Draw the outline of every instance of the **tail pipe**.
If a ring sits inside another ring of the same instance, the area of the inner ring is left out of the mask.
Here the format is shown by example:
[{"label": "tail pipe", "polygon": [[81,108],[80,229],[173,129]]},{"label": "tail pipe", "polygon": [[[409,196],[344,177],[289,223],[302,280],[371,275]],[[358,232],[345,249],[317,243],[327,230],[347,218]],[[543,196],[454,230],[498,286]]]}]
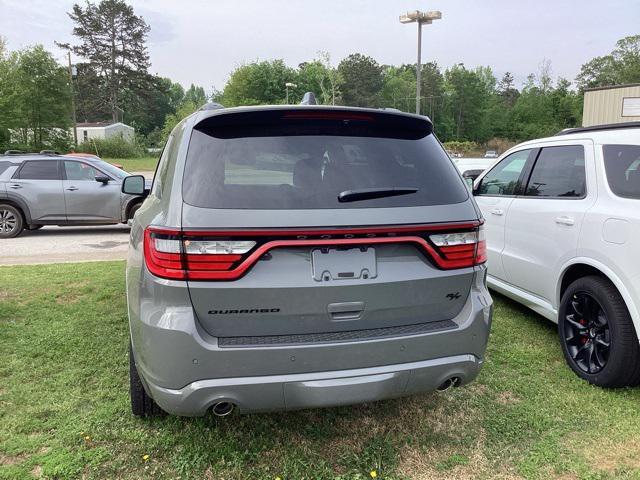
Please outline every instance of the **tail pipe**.
[{"label": "tail pipe", "polygon": [[453,376],[447,379],[441,384],[437,387],[437,391],[442,392],[444,392],[450,389],[450,388],[459,386],[461,382],[461,378]]},{"label": "tail pipe", "polygon": [[234,403],[224,401],[214,404],[212,408],[214,415],[221,417],[226,416],[233,412],[234,407]]}]

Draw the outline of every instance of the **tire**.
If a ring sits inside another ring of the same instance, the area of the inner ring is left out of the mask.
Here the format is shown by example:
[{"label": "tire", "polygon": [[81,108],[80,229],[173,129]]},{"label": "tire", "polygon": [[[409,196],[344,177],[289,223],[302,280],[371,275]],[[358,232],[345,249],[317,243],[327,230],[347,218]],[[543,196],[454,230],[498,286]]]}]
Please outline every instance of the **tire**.
[{"label": "tire", "polygon": [[11,205],[5,204],[0,204],[0,238],[12,238],[17,236],[24,230],[24,219],[21,212],[16,208]]},{"label": "tire", "polygon": [[558,331],[563,352],[568,365],[578,376],[590,383],[605,388],[617,388],[640,385],[640,347],[634,326],[624,301],[617,289],[608,279],[598,276],[586,276],[571,283],[562,297],[559,312]]},{"label": "tire", "polygon": [[165,413],[146,392],[143,385],[135,364],[131,343],[130,342],[129,351],[129,364],[130,370],[129,374],[130,378],[130,396],[132,413],[136,416],[141,417],[147,417],[164,415]]},{"label": "tire", "polygon": [[130,208],[127,220],[133,219],[135,214],[142,204],[142,202],[138,202],[140,203],[137,203]]}]

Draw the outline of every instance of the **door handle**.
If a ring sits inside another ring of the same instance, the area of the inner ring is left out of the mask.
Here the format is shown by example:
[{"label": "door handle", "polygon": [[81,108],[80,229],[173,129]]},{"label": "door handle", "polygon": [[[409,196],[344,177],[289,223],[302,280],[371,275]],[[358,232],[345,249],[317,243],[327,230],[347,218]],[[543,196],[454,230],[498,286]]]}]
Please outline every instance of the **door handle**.
[{"label": "door handle", "polygon": [[364,302],[344,302],[340,303],[333,303],[328,305],[328,311],[332,320],[348,320],[359,319],[363,314],[365,306]]},{"label": "door handle", "polygon": [[504,210],[502,209],[497,208],[492,210],[491,211],[490,213],[494,215],[500,216],[504,215]]},{"label": "door handle", "polygon": [[66,190],[70,191],[74,191],[78,190],[78,188],[74,186],[72,186],[66,189]]},{"label": "door handle", "polygon": [[13,184],[9,186],[10,188],[15,189],[19,189],[23,188],[22,185],[18,184]]},{"label": "door handle", "polygon": [[571,217],[567,216],[560,216],[555,219],[556,223],[560,225],[572,226],[575,224],[575,220]]}]

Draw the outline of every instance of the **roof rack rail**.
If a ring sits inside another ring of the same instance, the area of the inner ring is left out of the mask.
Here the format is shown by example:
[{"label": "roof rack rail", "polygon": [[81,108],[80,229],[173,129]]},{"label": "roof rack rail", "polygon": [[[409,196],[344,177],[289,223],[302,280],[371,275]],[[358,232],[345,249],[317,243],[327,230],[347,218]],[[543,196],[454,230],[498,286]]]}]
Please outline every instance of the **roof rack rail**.
[{"label": "roof rack rail", "polygon": [[575,133],[588,132],[610,130],[630,128],[640,128],[640,121],[634,121],[630,122],[626,122],[609,124],[605,124],[582,127],[570,128],[564,129],[559,132],[554,135],[559,136],[571,134]]},{"label": "roof rack rail", "polygon": [[221,104],[216,102],[209,102],[202,106],[199,110],[202,111],[214,110],[226,108]]},{"label": "roof rack rail", "polygon": [[59,152],[52,150],[41,150],[39,153],[39,154],[44,155],[60,155],[60,152]]},{"label": "roof rack rail", "polygon": [[20,155],[25,154],[25,152],[20,150],[6,150],[4,153],[4,155]]}]

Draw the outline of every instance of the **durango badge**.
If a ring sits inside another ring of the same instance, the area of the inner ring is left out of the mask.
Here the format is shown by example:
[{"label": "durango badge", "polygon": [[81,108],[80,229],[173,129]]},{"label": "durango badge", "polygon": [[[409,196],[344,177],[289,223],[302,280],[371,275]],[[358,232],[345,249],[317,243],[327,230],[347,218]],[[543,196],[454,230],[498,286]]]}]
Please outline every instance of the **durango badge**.
[{"label": "durango badge", "polygon": [[209,310],[208,314],[212,315],[221,314],[237,314],[268,313],[275,313],[280,312],[280,308],[256,308],[252,309],[237,309],[215,310]]}]

